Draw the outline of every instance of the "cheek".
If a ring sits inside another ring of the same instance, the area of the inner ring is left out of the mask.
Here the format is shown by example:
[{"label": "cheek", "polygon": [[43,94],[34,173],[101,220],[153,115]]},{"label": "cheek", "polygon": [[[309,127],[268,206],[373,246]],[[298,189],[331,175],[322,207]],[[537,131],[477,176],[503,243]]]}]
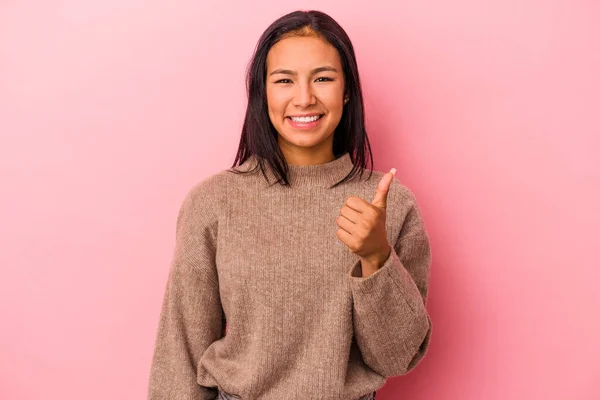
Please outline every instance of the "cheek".
[{"label": "cheek", "polygon": [[331,98],[327,104],[327,107],[330,113],[335,114],[341,114],[343,111],[343,101],[340,101],[336,96],[335,98]]},{"label": "cheek", "polygon": [[344,104],[343,103],[343,93],[340,87],[338,91],[336,87],[336,90],[333,90],[322,93],[321,101],[325,104],[330,113],[341,113],[343,109]]},{"label": "cheek", "polygon": [[280,117],[284,114],[285,108],[285,103],[283,98],[282,100],[282,96],[275,91],[269,90],[267,89],[266,95],[269,112],[272,116],[280,116]]}]

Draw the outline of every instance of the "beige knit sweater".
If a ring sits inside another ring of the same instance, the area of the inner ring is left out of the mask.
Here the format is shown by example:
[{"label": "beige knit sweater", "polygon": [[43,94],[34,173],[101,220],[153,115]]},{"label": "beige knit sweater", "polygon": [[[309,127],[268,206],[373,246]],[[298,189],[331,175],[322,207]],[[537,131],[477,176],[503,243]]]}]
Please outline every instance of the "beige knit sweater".
[{"label": "beige knit sweater", "polygon": [[[336,237],[336,219],[348,196],[358,196],[371,202],[383,173],[376,170],[368,181],[368,170],[360,180],[356,179],[332,189],[328,187],[345,177],[352,167],[351,157],[347,154],[321,165],[290,165],[291,187],[273,184],[275,175],[267,168],[269,183],[260,172],[250,175],[240,175],[224,170],[201,181],[189,191],[179,211],[175,247],[161,310],[150,374],[148,398],[152,400],[184,400],[215,399],[218,388],[243,400],[308,399],[351,400],[381,388],[389,377],[406,374],[418,364],[427,351],[432,325],[426,307],[431,258],[428,236],[414,194],[394,177],[387,198],[386,226],[388,241],[392,246],[391,254],[380,269],[366,278],[361,276],[360,259]],[[237,169],[253,168],[256,159],[251,158]]]}]

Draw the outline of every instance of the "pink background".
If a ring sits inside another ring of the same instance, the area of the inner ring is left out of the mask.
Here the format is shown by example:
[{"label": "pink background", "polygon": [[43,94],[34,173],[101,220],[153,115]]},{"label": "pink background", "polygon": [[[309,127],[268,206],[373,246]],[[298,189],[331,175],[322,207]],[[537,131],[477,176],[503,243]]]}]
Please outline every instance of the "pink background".
[{"label": "pink background", "polygon": [[436,1],[367,2],[359,1],[254,2],[105,0],[48,2],[7,0],[0,2],[0,170],[1,182],[0,399],[144,399],[156,328],[173,245],[176,214],[186,192],[196,181],[231,165],[238,143],[245,104],[244,70],[260,34],[276,18],[295,9],[319,8],[336,18],[354,41],[364,86],[370,136],[378,170],[398,169],[397,178],[416,193],[432,238],[433,260],[429,302],[434,328],[429,354],[412,374],[388,380],[377,399],[600,399],[599,240],[600,210],[600,4],[594,0]]}]

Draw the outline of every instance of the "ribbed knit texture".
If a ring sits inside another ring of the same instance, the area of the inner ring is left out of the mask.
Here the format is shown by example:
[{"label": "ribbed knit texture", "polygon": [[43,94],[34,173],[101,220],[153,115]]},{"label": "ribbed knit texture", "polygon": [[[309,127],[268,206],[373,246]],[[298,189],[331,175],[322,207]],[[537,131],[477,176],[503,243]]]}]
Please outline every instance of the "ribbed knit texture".
[{"label": "ribbed knit texture", "polygon": [[[267,168],[268,183],[260,171],[250,175],[240,175],[224,170],[203,180],[190,189],[181,206],[177,220],[176,243],[164,296],[150,373],[148,399],[153,400],[196,400],[217,398],[217,387],[244,400],[308,399],[321,400],[352,400],[381,388],[389,377],[406,374],[418,364],[427,351],[432,325],[426,307],[431,255],[428,237],[414,194],[394,177],[387,197],[386,224],[388,242],[392,245],[391,254],[381,268],[363,279],[359,257],[336,237],[336,219],[348,196],[358,196],[371,203],[383,173],[376,170],[368,181],[369,172],[335,188],[328,187],[345,177],[352,168],[350,154],[346,154],[326,164],[290,167],[291,187],[274,184],[274,174]],[[247,169],[253,167],[256,159],[251,158],[236,169]]]}]

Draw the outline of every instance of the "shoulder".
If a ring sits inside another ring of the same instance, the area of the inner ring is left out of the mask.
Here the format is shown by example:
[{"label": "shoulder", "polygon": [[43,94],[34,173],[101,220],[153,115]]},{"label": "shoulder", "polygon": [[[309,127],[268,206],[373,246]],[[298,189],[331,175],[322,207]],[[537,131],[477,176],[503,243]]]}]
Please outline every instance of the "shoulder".
[{"label": "shoulder", "polygon": [[398,179],[399,178],[394,177],[391,184],[389,193],[393,195],[399,201],[406,207],[414,207],[417,203],[417,199],[415,193],[407,186]]},{"label": "shoulder", "polygon": [[226,196],[227,184],[227,178],[226,171],[224,170],[217,173],[212,174],[198,181],[191,186],[190,186],[184,199],[184,202],[209,204],[210,205],[217,203]]},{"label": "shoulder", "polygon": [[422,236],[427,237],[428,235],[419,203],[415,193],[405,185],[401,183],[398,179],[394,178],[390,187],[390,194],[394,193],[395,202],[399,216],[402,221],[401,225],[401,229],[398,236],[401,239],[411,236]]},{"label": "shoulder", "polygon": [[195,225],[204,225],[216,223],[222,210],[223,202],[226,198],[227,192],[227,178],[226,171],[224,170],[201,179],[189,187],[181,202],[178,217],[178,226],[182,221]]}]

